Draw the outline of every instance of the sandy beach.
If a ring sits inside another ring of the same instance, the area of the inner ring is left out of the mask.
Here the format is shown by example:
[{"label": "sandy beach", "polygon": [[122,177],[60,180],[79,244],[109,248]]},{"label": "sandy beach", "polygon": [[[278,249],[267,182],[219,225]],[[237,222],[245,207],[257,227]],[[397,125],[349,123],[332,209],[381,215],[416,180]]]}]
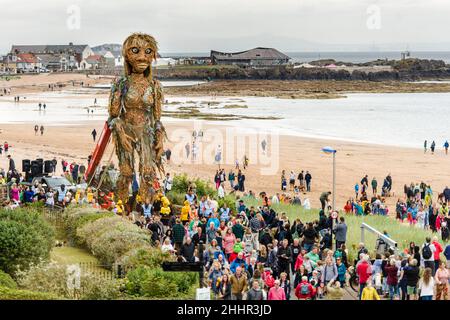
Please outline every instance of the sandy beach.
[{"label": "sandy beach", "polygon": [[[300,170],[309,171],[312,175],[312,192],[301,196],[302,200],[308,197],[315,208],[319,205],[320,192],[332,190],[332,158],[320,151],[331,141],[296,136],[271,134],[267,136],[263,133],[238,129],[224,121],[164,120],[169,139],[166,144],[172,151],[172,162],[166,165],[166,171],[174,174],[183,173],[208,179],[212,182],[218,165],[213,161],[218,145],[222,146],[222,166],[228,172],[234,165],[236,157],[241,163],[245,153],[250,159],[250,166],[245,170],[246,180],[246,190],[251,190],[257,193],[265,191],[271,194],[280,191],[281,170],[286,170],[287,179],[291,170],[298,174]],[[333,140],[333,146],[337,151],[336,161],[337,167],[336,203],[341,209],[348,198],[354,195],[353,187],[366,173],[369,177],[369,181],[376,176],[380,190],[386,174],[392,173],[394,197],[388,198],[387,203],[392,210],[398,196],[403,196],[403,185],[422,181],[430,183],[436,193],[442,191],[450,179],[449,165],[450,159],[441,149],[435,154],[424,154],[422,150]],[[23,124],[1,124],[0,142],[8,141],[11,147],[10,153],[16,162],[16,166],[21,168],[21,159],[34,159],[38,157],[61,160],[84,162],[95,146],[90,132],[95,128],[99,135],[104,125],[103,120],[92,120],[57,126],[46,125],[44,135],[35,135],[33,128],[35,123]],[[110,78],[97,76],[88,78],[84,75],[76,74],[42,74],[37,76],[27,76],[0,83],[0,87],[9,86],[14,89],[11,95],[47,90],[50,83],[65,83],[69,85],[63,90],[78,90],[72,87],[71,81],[84,81],[92,85],[109,82]],[[186,157],[184,148],[187,142],[191,143],[192,130],[202,130],[205,134],[202,141],[197,143],[200,159],[194,162]],[[166,97],[171,98],[170,93],[193,90],[199,86],[189,88],[167,90]],[[262,155],[261,144],[262,139],[266,139],[268,143],[267,155]],[[7,169],[7,159],[4,153],[0,158],[0,166]],[[112,153],[111,143],[102,159],[106,162]],[[90,97],[89,93],[74,95],[71,99],[79,97]],[[102,98],[108,97],[103,93]],[[228,182],[225,187],[229,190]]]},{"label": "sandy beach", "polygon": [[[336,141],[334,146],[337,150],[337,184],[336,188],[337,206],[342,208],[348,198],[353,196],[353,187],[365,174],[369,174],[369,180],[376,176],[380,187],[386,174],[391,173],[393,180],[395,196],[387,199],[387,203],[392,210],[398,195],[403,197],[403,184],[424,181],[431,184],[435,192],[441,192],[450,179],[449,166],[450,158],[441,151],[434,155],[426,154],[417,149],[399,148],[365,144],[360,144]],[[288,175],[291,170],[297,173],[301,170],[309,170],[313,176],[312,192],[301,196],[302,199],[308,197],[314,207],[319,206],[319,197],[321,192],[332,189],[332,158],[320,151],[327,142],[323,140],[289,136],[278,136],[279,150],[275,147],[276,143],[268,139],[268,154],[270,154],[270,164],[261,160],[260,144],[247,144],[245,153],[249,155],[251,165],[245,170],[246,180],[246,189],[257,192],[264,191],[271,193],[280,192],[280,180],[281,170],[285,169]],[[95,145],[90,134],[94,127],[100,134],[104,122],[91,122],[86,124],[61,127],[55,126],[47,126],[43,136],[35,136],[32,125],[2,125],[1,141],[7,141],[11,146],[10,153],[16,161],[16,166],[21,167],[21,159],[33,159],[39,157],[61,160],[84,162]],[[167,172],[182,173],[207,179],[213,182],[213,178],[218,165],[214,163],[213,156],[216,148],[217,136],[226,136],[226,130],[231,129],[221,125],[202,122],[184,121],[165,121],[169,139],[166,145],[172,150],[172,162],[166,166]],[[193,162],[185,158],[184,149],[185,141],[194,128],[203,130],[205,134],[202,142],[198,144],[200,151],[204,156],[204,161]],[[236,155],[241,162],[243,154],[229,153],[230,146],[237,143],[229,138],[228,141],[223,141],[223,158],[227,162],[221,166],[227,171],[234,166]],[[231,130],[237,136],[249,138],[254,134]],[[0,159],[0,166],[7,169],[7,157],[3,154]],[[112,150],[111,143],[104,156],[105,163],[110,156]],[[276,170],[268,174],[263,173],[271,166]],[[212,135],[216,136],[216,142],[211,142]]]}]

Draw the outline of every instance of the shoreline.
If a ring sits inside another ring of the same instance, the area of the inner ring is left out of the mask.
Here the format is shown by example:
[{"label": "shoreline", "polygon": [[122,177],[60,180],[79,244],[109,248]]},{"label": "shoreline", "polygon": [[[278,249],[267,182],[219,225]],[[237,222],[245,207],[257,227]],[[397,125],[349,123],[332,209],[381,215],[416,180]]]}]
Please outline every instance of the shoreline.
[{"label": "shoreline", "polygon": [[[169,86],[164,88],[164,95],[169,96],[205,96],[218,95],[230,97],[240,96],[259,97],[277,97],[283,99],[331,99],[344,98],[346,94],[365,93],[431,93],[450,92],[450,81],[441,79],[414,82],[397,80],[376,81],[360,80],[254,80],[239,79],[241,80],[216,80],[191,86]],[[97,85],[112,81],[115,77],[106,75],[98,75],[86,77],[87,74],[73,73],[48,74],[26,75],[17,75],[18,79],[12,79],[8,81],[0,79],[0,88],[13,88],[11,95],[50,91],[48,85],[63,84],[63,88],[55,88],[55,91],[59,90],[81,88],[80,83],[84,82],[85,87],[92,88]],[[75,81],[75,86],[71,85]],[[172,81],[180,81],[175,79]]]}]

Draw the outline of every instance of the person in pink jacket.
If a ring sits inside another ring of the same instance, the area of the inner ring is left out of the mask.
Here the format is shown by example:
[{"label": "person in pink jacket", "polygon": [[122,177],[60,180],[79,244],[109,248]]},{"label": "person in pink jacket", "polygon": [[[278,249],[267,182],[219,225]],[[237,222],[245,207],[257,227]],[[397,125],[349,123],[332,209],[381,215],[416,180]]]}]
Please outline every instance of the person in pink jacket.
[{"label": "person in pink jacket", "polygon": [[442,261],[439,266],[439,267],[436,271],[435,277],[436,287],[436,300],[448,300],[448,285],[450,276],[450,272],[448,271],[446,267],[446,263]]},{"label": "person in pink jacket", "polygon": [[280,282],[279,280],[275,280],[274,285],[269,291],[268,296],[268,300],[286,300],[286,297],[284,289],[280,287]]},{"label": "person in pink jacket", "polygon": [[233,247],[236,241],[236,238],[231,228],[228,228],[224,237],[223,238],[223,248],[227,258],[227,260],[232,252],[233,254]]}]

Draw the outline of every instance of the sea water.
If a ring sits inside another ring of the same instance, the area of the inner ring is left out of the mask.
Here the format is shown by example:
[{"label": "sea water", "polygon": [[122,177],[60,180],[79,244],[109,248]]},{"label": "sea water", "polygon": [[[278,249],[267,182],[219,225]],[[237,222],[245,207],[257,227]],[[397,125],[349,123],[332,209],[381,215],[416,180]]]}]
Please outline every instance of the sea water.
[{"label": "sea water", "polygon": [[[364,93],[362,94],[347,94],[346,98],[332,99],[281,99],[269,97],[167,97],[170,103],[164,106],[164,110],[175,111],[181,106],[196,106],[202,113],[219,114],[229,114],[254,117],[276,117],[281,119],[275,120],[263,120],[249,119],[226,121],[210,121],[210,124],[232,126],[262,130],[270,130],[277,133],[334,140],[341,140],[386,145],[421,148],[425,139],[430,143],[434,139],[438,147],[442,146],[446,139],[450,139],[450,93],[388,93],[384,94]],[[81,124],[87,121],[103,121],[107,119],[107,90],[105,94],[97,96],[97,106],[93,108],[94,102],[94,95],[87,96],[82,92],[75,93],[71,91],[35,93],[27,95],[27,99],[15,103],[12,96],[0,97],[0,123],[22,123],[56,125]],[[39,111],[38,101],[46,102],[47,109]],[[223,107],[229,105],[239,105],[248,107],[228,109]],[[88,108],[95,111],[88,114]],[[165,120],[175,120],[166,117]],[[212,102],[208,108],[208,101]]]},{"label": "sea water", "polygon": [[[214,102],[220,102],[219,105],[199,109],[205,113],[242,115],[264,117],[279,117],[279,120],[254,120],[250,119],[225,121],[225,125],[238,126],[242,128],[269,129],[284,134],[318,138],[343,140],[357,142],[397,146],[421,148],[426,138],[429,146],[434,139],[438,147],[443,145],[446,139],[450,139],[450,93],[396,93],[378,94],[369,93],[365,94],[347,94],[346,98],[334,99],[281,99],[266,97],[240,97],[241,101],[228,98],[216,98]],[[207,101],[208,97],[191,98],[180,98],[169,99],[173,101],[188,102],[192,105],[194,101]],[[240,104],[249,108],[231,109],[220,108],[228,104]],[[205,105],[199,102],[200,107]]]}]

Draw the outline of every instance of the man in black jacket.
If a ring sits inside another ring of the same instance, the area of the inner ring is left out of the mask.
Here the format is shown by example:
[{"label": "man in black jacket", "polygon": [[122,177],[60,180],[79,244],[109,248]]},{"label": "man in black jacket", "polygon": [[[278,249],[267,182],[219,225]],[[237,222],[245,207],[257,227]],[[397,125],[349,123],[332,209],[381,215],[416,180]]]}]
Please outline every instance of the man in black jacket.
[{"label": "man in black jacket", "polygon": [[15,170],[16,169],[14,160],[12,159],[11,155],[8,155],[7,157],[9,160],[9,167],[8,171],[12,171],[11,172]]},{"label": "man in black jacket", "polygon": [[194,234],[192,238],[193,243],[194,241],[195,246],[197,246],[201,240],[204,243],[206,243],[206,233],[204,232],[203,231],[202,227],[198,226],[200,227],[197,227],[197,233]]},{"label": "man in black jacket", "polygon": [[310,192],[311,190],[311,183],[312,177],[308,170],[305,175],[305,180],[306,184],[307,192]]},{"label": "man in black jacket", "polygon": [[279,247],[277,252],[278,264],[280,275],[283,271],[284,272],[288,275],[288,280],[290,276],[289,267],[289,266],[291,259],[291,250],[289,246],[288,245],[289,243],[287,239],[284,239],[281,246]]},{"label": "man in black jacket", "polygon": [[270,230],[267,228],[262,231],[262,232],[259,240],[260,244],[265,245],[267,248],[268,244],[272,243],[273,239],[271,235],[270,234]]},{"label": "man in black jacket", "polygon": [[301,246],[299,242],[299,239],[294,239],[293,242],[290,247],[291,253],[291,258],[292,256],[291,263],[291,268],[294,272],[295,263],[298,256],[301,252]]},{"label": "man in black jacket", "polygon": [[303,233],[304,238],[303,242],[303,246],[306,251],[309,252],[313,246],[316,240],[319,236],[317,231],[314,228],[313,223],[309,222],[307,226],[307,227]]},{"label": "man in black jacket", "polygon": [[195,245],[192,241],[190,237],[189,236],[186,240],[186,242],[181,246],[180,255],[184,257],[185,258],[187,262],[194,262],[194,257]]}]

